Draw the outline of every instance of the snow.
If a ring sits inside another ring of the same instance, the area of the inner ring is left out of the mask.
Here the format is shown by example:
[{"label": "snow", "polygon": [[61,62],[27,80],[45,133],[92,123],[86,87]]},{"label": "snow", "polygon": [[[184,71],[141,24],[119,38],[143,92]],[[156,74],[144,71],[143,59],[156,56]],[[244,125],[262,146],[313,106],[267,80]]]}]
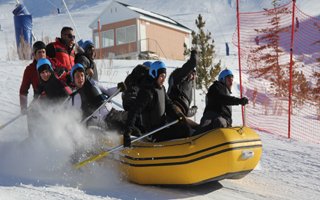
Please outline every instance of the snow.
[{"label": "snow", "polygon": [[[69,162],[71,155],[75,152],[74,141],[89,147],[94,143],[96,138],[82,128],[77,121],[79,117],[77,111],[69,110],[57,112],[60,108],[54,108],[43,113],[46,120],[51,120],[49,124],[43,126],[44,130],[33,140],[29,140],[25,115],[0,131],[0,200],[27,200],[31,199],[40,200],[44,199],[55,200],[79,199],[83,200],[110,199],[236,199],[244,200],[251,199],[279,199],[283,200],[300,199],[319,199],[320,193],[320,149],[319,144],[307,143],[302,141],[292,140],[270,133],[258,132],[262,140],[263,148],[263,154],[260,163],[252,172],[242,179],[238,180],[224,180],[196,186],[185,187],[143,186],[131,183],[126,180],[118,169],[118,163],[111,159],[106,159],[102,164],[93,164],[82,170],[74,170]],[[218,59],[222,59],[222,65],[237,68],[237,56],[224,57],[224,42],[231,40],[235,27],[235,1],[219,0],[203,0],[201,5],[192,0],[172,0],[165,3],[153,0],[127,0],[122,2],[136,7],[166,15],[180,22],[190,28],[194,28],[194,19],[201,12],[207,20],[208,29],[212,32],[217,43]],[[0,20],[1,26],[0,37],[1,41],[0,46],[0,74],[4,75],[0,81],[0,124],[5,123],[20,113],[18,94],[24,68],[32,61],[19,61],[16,56],[12,12],[15,4],[11,1],[0,0]],[[66,14],[51,14],[53,5],[61,5],[60,1],[30,1],[25,0],[26,5],[36,5],[41,2],[41,9],[37,6],[38,13],[34,17],[34,31],[38,39],[49,36],[52,41],[58,35],[62,26],[72,24]],[[82,5],[78,10],[75,1],[67,1],[76,24],[82,38],[91,39],[91,32],[88,26],[105,7],[108,2],[102,1],[78,0]],[[134,66],[142,61],[127,60],[97,61],[101,80],[107,86],[113,86],[124,79]],[[319,5],[316,0],[296,1],[302,11],[314,16],[319,15]],[[243,10],[258,10],[269,5],[266,1],[241,0]],[[197,98],[196,102],[199,108],[196,120],[200,120],[204,106],[204,96],[201,91],[197,91]],[[242,124],[240,107],[234,107],[233,113],[235,126]],[[114,146],[120,141],[115,133],[107,133]],[[175,61],[166,61],[170,70],[184,63]],[[240,94],[237,88],[237,79],[233,88],[235,97]],[[63,117],[65,112],[72,113],[74,117],[67,119]],[[115,102],[120,102],[120,95],[115,98]],[[236,75],[238,69],[233,69]],[[28,98],[31,100],[32,91]],[[237,53],[233,48],[233,54]]]}]

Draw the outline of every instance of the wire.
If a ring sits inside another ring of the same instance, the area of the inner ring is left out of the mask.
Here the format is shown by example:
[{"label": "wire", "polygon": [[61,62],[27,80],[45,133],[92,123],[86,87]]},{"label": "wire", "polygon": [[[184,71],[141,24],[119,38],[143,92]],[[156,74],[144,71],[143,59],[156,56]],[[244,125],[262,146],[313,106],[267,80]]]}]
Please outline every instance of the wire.
[{"label": "wire", "polygon": [[58,8],[58,6],[57,6],[53,3],[51,2],[53,1],[47,0],[47,2],[49,2],[54,8]]},{"label": "wire", "polygon": [[76,32],[79,38],[80,40],[81,38],[79,32],[71,15],[71,13],[70,13],[68,8],[65,2],[65,0],[62,0],[63,3],[70,18],[71,22],[72,22],[74,27],[75,27]]},{"label": "wire", "polygon": [[211,6],[213,15],[214,15],[215,20],[218,25],[219,29],[219,31],[221,34],[225,43],[226,43],[226,39],[225,34],[220,30],[222,30],[221,25],[219,22],[215,13],[216,13],[214,9],[214,4],[213,6],[214,2],[212,0],[211,4],[212,2]]}]

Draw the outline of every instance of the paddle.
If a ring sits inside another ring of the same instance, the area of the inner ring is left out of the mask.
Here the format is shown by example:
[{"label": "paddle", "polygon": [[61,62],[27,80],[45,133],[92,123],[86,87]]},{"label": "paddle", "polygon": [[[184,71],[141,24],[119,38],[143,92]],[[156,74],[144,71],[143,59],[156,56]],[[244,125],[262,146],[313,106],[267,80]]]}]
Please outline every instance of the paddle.
[{"label": "paddle", "polygon": [[27,108],[25,113],[21,113],[16,116],[4,124],[0,125],[0,130],[4,128],[18,119],[24,115],[27,114],[27,113],[31,108],[34,103],[40,98],[40,96],[38,97],[31,102],[28,108]]},{"label": "paddle", "polygon": [[68,103],[69,100],[76,95],[79,91],[78,89],[74,91],[69,95],[68,96],[62,103],[62,105],[66,105],[64,104]]},{"label": "paddle", "polygon": [[[4,124],[0,125],[0,130],[4,128],[12,123],[16,120],[23,116],[24,115],[26,115],[23,113],[21,113],[19,114]],[[77,90],[75,91],[64,100],[62,104],[64,104],[68,102],[72,96],[73,96],[79,91]],[[31,109],[31,106],[36,102],[34,101],[38,101],[40,98],[40,96],[38,97],[34,100],[33,100],[29,106],[26,111],[26,113]]]},{"label": "paddle", "polygon": [[12,123],[19,118],[25,114],[20,113],[20,114],[16,116],[4,124],[3,124],[0,126],[0,130],[4,128],[10,124]]},{"label": "paddle", "polygon": [[112,95],[107,98],[107,100],[106,100],[91,114],[80,122],[83,123],[84,123],[90,119],[96,111],[100,110],[107,102],[112,101],[110,100],[121,92],[121,88],[118,88]]},{"label": "paddle", "polygon": [[[85,160],[75,164],[74,167],[74,168],[78,169],[90,163],[101,159],[109,155],[109,154],[114,152],[126,148],[122,145],[119,145],[109,150],[100,152],[101,153],[92,156]],[[158,128],[152,131],[132,140],[131,143],[133,143],[151,135],[161,130],[179,122],[179,121],[183,119],[180,118],[172,122]]]},{"label": "paddle", "polygon": [[123,106],[119,103],[113,100],[111,100],[111,102],[120,108],[123,109]]}]

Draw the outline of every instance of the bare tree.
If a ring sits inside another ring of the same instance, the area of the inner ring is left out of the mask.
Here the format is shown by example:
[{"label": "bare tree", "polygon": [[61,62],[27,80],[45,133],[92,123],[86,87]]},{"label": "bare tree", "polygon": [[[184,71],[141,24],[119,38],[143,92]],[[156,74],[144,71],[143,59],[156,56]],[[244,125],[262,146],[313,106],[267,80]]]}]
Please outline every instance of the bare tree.
[{"label": "bare tree", "polygon": [[[266,9],[266,14],[270,19],[268,23],[271,25],[268,28],[256,29],[255,30],[259,36],[259,46],[251,50],[250,55],[252,65],[249,68],[248,73],[255,78],[262,78],[270,81],[272,90],[275,96],[279,99],[290,96],[288,91],[290,80],[290,61],[288,58],[288,62],[283,62],[283,59],[287,59],[288,55],[281,47],[280,42],[280,36],[288,34],[291,29],[291,26],[283,27],[280,26],[282,18],[291,16],[292,11],[287,8],[289,7],[279,7],[278,0],[272,0],[273,9]],[[310,89],[305,76],[300,68],[304,68],[302,64],[293,60],[292,63],[292,100],[295,107],[303,104],[308,97],[308,90]]]}]

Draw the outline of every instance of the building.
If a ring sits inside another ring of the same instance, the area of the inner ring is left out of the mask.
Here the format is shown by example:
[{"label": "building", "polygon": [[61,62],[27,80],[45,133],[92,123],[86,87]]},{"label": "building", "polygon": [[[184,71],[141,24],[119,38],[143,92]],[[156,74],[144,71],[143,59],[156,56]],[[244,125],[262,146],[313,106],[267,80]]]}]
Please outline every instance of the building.
[{"label": "building", "polygon": [[188,47],[190,47],[191,41],[191,30],[179,23],[165,16],[148,11],[115,1],[112,1],[94,21],[89,26],[93,32],[93,38],[98,58],[138,59],[161,59],[184,60],[185,58],[183,54],[184,50],[183,44],[186,43]]}]

